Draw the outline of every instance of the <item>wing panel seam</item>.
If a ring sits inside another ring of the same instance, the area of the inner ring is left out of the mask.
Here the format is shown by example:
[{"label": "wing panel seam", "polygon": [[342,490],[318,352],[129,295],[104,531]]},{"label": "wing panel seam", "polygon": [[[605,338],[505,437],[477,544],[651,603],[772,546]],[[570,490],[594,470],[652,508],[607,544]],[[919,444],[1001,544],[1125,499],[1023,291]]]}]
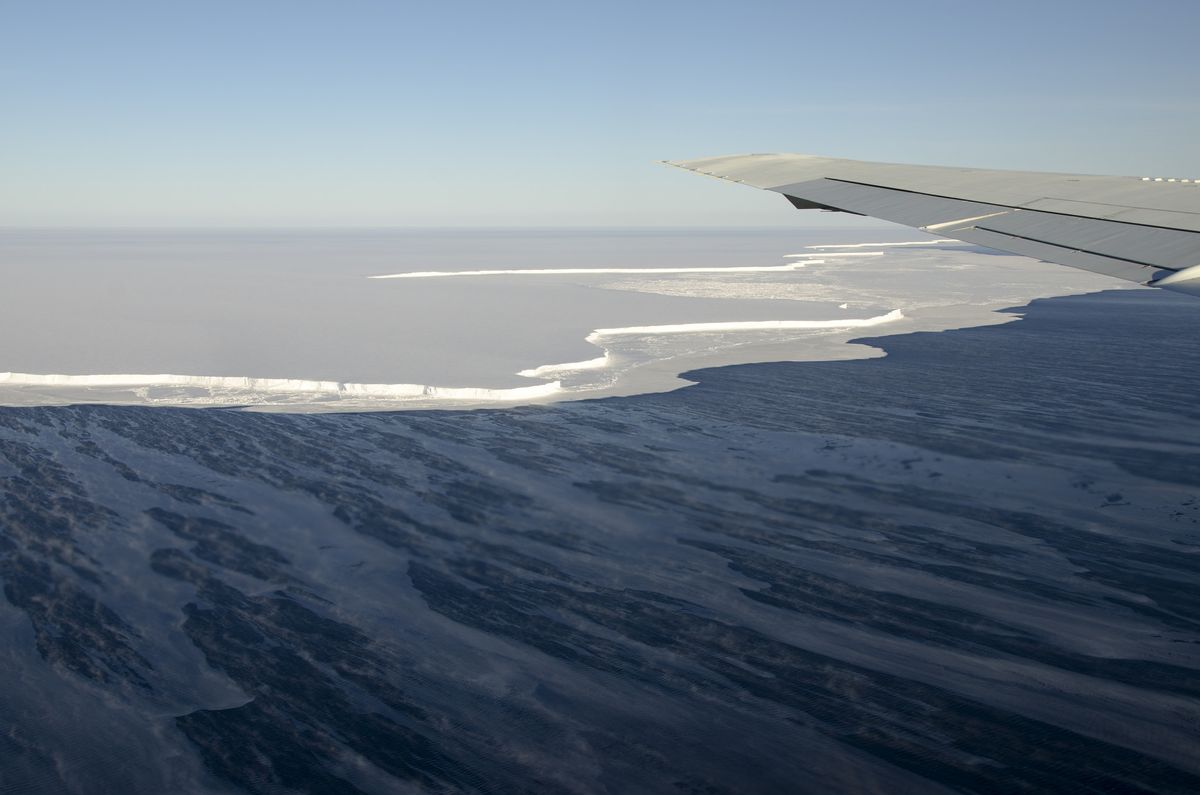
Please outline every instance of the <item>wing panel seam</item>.
[{"label": "wing panel seam", "polygon": [[[1097,201],[1054,196],[1044,196],[1041,200],[1050,200],[1067,202],[1117,208],[1123,210],[1141,210],[1153,212],[1166,212],[1190,215],[1200,216],[1200,213],[1183,210],[1164,210],[1159,208],[1136,205],[1126,205]],[[1040,212],[1054,213],[1057,211],[1038,210],[1030,208]],[[1138,222],[1129,222],[1115,221],[1113,222],[1132,223],[1136,224]],[[1097,220],[1114,220],[1106,218]]]},{"label": "wing panel seam", "polygon": [[1121,261],[1156,269],[1177,272],[1182,269],[1113,255],[1060,244],[1040,239],[982,226],[972,227],[982,231],[1049,246],[1073,252],[1087,254],[1113,260]]}]

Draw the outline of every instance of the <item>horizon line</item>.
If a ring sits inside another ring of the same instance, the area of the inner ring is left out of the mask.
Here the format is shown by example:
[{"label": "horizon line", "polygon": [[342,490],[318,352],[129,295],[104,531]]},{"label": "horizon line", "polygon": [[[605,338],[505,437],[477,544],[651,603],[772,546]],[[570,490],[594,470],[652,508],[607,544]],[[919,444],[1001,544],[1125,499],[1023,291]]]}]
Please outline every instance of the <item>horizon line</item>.
[{"label": "horizon line", "polygon": [[263,231],[296,232],[314,231],[327,232],[423,231],[485,230],[490,231],[602,231],[607,230],[638,231],[844,231],[848,229],[875,230],[893,228],[893,224],[882,223],[874,226],[850,227],[833,225],[819,226],[772,224],[741,225],[735,224],[707,225],[620,225],[616,224],[578,225],[437,225],[252,225],[189,224],[173,225],[0,225],[0,233],[19,232],[66,232],[77,231],[100,232],[239,232]]}]

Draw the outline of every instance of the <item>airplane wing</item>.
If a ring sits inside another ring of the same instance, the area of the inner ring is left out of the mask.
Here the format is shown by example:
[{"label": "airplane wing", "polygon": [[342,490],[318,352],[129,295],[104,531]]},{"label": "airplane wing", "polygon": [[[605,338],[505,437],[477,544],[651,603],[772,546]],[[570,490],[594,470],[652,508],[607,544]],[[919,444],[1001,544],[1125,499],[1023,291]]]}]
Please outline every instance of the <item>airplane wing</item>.
[{"label": "airplane wing", "polygon": [[799,209],[822,209],[865,215],[913,227],[927,232],[1153,286],[1174,289],[1200,296],[1200,180],[1082,175],[888,164],[794,154],[752,154],[663,162],[695,172],[780,193]]}]

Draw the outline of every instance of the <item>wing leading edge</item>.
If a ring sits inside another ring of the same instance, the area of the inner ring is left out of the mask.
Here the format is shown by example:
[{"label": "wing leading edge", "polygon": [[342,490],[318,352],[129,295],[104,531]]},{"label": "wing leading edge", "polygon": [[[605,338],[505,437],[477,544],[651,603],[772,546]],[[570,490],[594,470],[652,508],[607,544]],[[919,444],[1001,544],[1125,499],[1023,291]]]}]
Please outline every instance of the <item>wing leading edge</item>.
[{"label": "wing leading edge", "polygon": [[799,209],[824,209],[871,216],[936,234],[1148,285],[1173,289],[1200,296],[1200,181],[987,170],[878,163],[792,154],[754,154],[665,162],[684,169],[780,193]]}]

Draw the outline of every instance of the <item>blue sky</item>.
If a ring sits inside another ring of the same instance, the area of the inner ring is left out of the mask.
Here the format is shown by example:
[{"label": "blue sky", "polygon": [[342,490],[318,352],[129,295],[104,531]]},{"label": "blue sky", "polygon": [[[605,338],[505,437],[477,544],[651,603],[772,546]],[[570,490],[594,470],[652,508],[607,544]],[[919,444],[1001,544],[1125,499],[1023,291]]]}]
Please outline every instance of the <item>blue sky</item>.
[{"label": "blue sky", "polygon": [[1200,2],[812,2],[376,2],[365,0],[157,0],[153,2],[0,0],[0,225],[722,225],[829,224],[829,214],[797,213],[777,196],[707,180],[655,164],[656,160],[755,151],[790,151],[866,159],[1004,168],[1200,177],[1200,63],[1196,56]]}]

